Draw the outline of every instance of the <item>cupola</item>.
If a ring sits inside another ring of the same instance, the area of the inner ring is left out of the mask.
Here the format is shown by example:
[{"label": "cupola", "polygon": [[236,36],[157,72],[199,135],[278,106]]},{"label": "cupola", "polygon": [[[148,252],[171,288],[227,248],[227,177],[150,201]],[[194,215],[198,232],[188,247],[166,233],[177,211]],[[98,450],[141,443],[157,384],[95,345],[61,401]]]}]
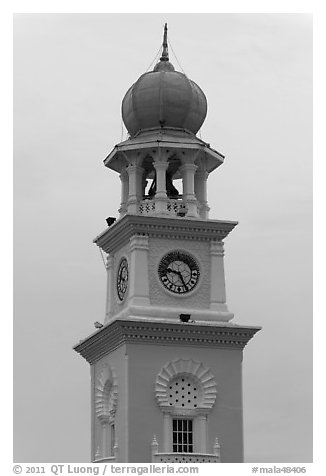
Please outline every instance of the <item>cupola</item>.
[{"label": "cupola", "polygon": [[127,92],[122,102],[122,117],[130,136],[126,140],[116,145],[104,161],[105,166],[119,173],[121,181],[121,195],[120,218],[127,214],[158,216],[167,216],[178,218],[208,219],[209,207],[207,201],[207,179],[209,174],[223,163],[224,156],[212,148],[200,138],[196,134],[205,120],[207,109],[206,97],[198,85],[181,72],[177,72],[169,60],[167,37],[167,25],[165,23],[161,58],[152,71],[143,74]]},{"label": "cupola", "polygon": [[139,132],[147,129],[168,128],[184,129],[196,134],[204,122],[207,112],[207,103],[205,95],[198,85],[192,81],[184,74],[175,70],[174,66],[170,63],[169,58],[167,39],[167,24],[165,24],[164,31],[162,56],[152,71],[144,73],[128,90],[122,102],[122,118],[129,133],[132,137]]}]

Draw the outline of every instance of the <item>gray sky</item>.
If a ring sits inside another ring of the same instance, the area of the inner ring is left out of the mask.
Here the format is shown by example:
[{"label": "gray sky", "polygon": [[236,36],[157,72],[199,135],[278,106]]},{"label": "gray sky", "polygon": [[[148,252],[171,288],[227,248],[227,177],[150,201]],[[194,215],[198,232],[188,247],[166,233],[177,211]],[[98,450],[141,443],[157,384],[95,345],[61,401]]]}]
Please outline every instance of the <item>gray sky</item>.
[{"label": "gray sky", "polygon": [[[15,191],[14,382],[14,460],[28,462],[88,462],[90,457],[90,377],[88,364],[71,349],[74,344],[94,331],[93,322],[104,318],[105,292],[105,271],[99,251],[91,240],[105,228],[105,217],[117,215],[120,198],[119,176],[103,167],[102,160],[126,133],[121,124],[121,101],[128,88],[151,64],[161,44],[163,24],[168,21],[170,42],[185,73],[203,89],[208,101],[208,113],[200,137],[226,156],[225,164],[208,177],[208,190],[212,219],[239,220],[239,225],[225,241],[226,284],[229,309],[235,313],[234,323],[264,326],[244,351],[245,458],[247,462],[310,462],[312,458],[312,365],[311,360],[312,332],[312,19],[308,14],[249,14],[17,14],[14,23],[14,185]],[[170,49],[171,62],[180,70],[178,63]]]}]

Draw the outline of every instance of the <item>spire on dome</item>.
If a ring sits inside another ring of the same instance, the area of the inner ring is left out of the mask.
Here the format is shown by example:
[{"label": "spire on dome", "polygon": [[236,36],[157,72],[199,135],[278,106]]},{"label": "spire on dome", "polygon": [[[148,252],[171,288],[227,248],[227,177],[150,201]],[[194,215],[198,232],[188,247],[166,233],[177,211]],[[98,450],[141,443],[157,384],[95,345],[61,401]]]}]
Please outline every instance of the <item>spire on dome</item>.
[{"label": "spire on dome", "polygon": [[153,72],[168,72],[175,71],[174,66],[170,63],[169,58],[168,48],[167,37],[167,23],[165,23],[164,28],[163,41],[162,48],[163,46],[162,54],[159,61],[154,68]]},{"label": "spire on dome", "polygon": [[162,55],[160,59],[162,61],[169,61],[169,57],[167,39],[167,23],[165,23],[164,27],[163,44],[163,48]]}]

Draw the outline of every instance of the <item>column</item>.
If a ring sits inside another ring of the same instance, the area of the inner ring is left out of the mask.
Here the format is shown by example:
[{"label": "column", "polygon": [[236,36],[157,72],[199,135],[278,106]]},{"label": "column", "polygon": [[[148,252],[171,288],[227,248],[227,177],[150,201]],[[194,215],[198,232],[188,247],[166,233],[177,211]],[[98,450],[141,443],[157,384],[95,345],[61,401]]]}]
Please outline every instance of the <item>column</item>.
[{"label": "column", "polygon": [[129,192],[129,179],[127,170],[126,169],[120,174],[121,186],[121,202],[119,211],[120,215],[120,217],[124,215],[127,211],[127,204]]},{"label": "column", "polygon": [[211,244],[210,254],[211,258],[211,290],[210,309],[218,311],[226,311],[227,309],[225,304],[226,302],[225,284],[224,261],[224,245],[222,241],[212,241]]},{"label": "column", "polygon": [[109,436],[108,438],[109,423],[107,420],[103,420],[101,423],[102,427],[102,458],[107,458],[109,455]]},{"label": "column", "polygon": [[106,301],[105,320],[105,324],[109,321],[111,316],[112,310],[112,301],[111,297],[112,293],[112,286],[113,280],[112,276],[113,270],[113,257],[110,255],[108,255],[106,264],[107,278],[107,286]]},{"label": "column", "polygon": [[208,172],[205,170],[198,170],[195,174],[195,179],[194,183],[195,189],[195,193],[198,203],[199,201],[200,213],[200,218],[208,219],[209,206],[207,200],[207,186]]},{"label": "column", "polygon": [[207,453],[207,415],[202,415],[201,413],[196,419],[196,426],[194,430],[195,438],[195,445],[194,452],[203,453]]},{"label": "column", "polygon": [[172,434],[171,415],[168,413],[163,413],[163,439],[164,437],[163,446],[163,452],[172,452],[173,448],[172,447]]},{"label": "column", "polygon": [[112,457],[114,456],[115,438],[115,427],[114,420],[110,422],[110,446],[109,444],[110,450],[110,456]]},{"label": "column", "polygon": [[130,164],[126,169],[128,173],[129,179],[129,194],[128,199],[127,212],[131,214],[138,214],[138,205],[141,198],[141,181],[143,172],[143,168],[136,165]]},{"label": "column", "polygon": [[130,278],[129,299],[130,305],[140,305],[150,306],[149,293],[148,259],[148,236],[133,236],[130,240]]},{"label": "column", "polygon": [[197,202],[194,189],[194,178],[197,167],[194,163],[186,163],[179,169],[183,175],[183,200],[188,210],[187,216],[194,217],[198,217]]},{"label": "column", "polygon": [[155,211],[159,213],[167,213],[167,204],[166,181],[166,171],[168,167],[168,163],[166,157],[159,157],[154,161],[153,165],[156,171],[156,182],[155,205]]}]

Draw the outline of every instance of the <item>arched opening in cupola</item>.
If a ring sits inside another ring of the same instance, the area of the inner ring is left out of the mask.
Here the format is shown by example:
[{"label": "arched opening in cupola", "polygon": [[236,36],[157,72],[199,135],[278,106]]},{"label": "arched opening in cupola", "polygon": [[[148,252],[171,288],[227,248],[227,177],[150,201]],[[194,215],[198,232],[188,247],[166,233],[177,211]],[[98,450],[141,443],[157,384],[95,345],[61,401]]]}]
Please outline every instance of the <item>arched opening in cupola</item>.
[{"label": "arched opening in cupola", "polygon": [[[168,166],[165,173],[166,181],[166,193],[168,198],[173,199],[182,198],[182,176],[180,172],[181,162],[179,158],[175,154],[168,159]],[[144,199],[150,199],[155,197],[156,191],[156,173],[154,165],[153,166],[154,161],[152,157],[148,155],[144,159],[142,163],[142,167],[144,170],[142,180],[142,194]]]}]

